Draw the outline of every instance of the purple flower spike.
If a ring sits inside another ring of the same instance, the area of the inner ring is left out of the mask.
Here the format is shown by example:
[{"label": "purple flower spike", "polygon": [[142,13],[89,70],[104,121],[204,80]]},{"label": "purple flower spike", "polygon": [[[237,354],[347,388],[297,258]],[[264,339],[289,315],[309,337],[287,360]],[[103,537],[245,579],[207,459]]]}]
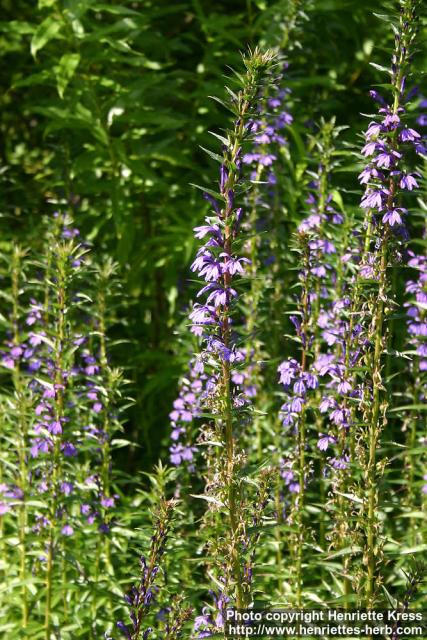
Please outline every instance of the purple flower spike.
[{"label": "purple flower spike", "polygon": [[128,628],[122,621],[118,621],[116,626],[123,634],[127,640],[132,640],[130,632]]}]

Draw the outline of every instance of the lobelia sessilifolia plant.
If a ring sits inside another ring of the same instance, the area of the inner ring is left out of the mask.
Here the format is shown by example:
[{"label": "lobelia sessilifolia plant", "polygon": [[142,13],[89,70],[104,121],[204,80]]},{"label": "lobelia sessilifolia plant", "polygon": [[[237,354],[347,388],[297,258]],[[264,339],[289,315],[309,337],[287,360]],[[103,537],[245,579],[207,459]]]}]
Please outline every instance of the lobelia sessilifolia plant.
[{"label": "lobelia sessilifolia plant", "polygon": [[[333,118],[330,122],[322,121],[317,135],[312,135],[310,145],[318,164],[316,171],[306,171],[310,179],[307,203],[310,207],[309,215],[298,225],[298,249],[301,255],[300,263],[306,262],[305,268],[300,272],[301,290],[299,314],[291,316],[301,346],[302,356],[300,364],[293,357],[279,366],[281,380],[287,390],[287,402],[283,405],[281,415],[286,431],[309,410],[309,416],[306,443],[290,453],[290,459],[283,460],[283,478],[291,494],[301,494],[299,476],[304,473],[303,495],[309,482],[315,491],[310,498],[310,510],[318,513],[318,545],[326,553],[323,569],[330,567],[335,571],[333,590],[341,583],[347,607],[349,591],[345,531],[351,531],[350,515],[342,495],[348,475],[347,441],[350,424],[348,405],[348,397],[351,387],[345,363],[348,352],[345,342],[348,333],[351,345],[355,338],[345,315],[349,302],[347,287],[351,285],[355,252],[353,244],[358,242],[359,233],[353,229],[355,220],[344,207],[341,194],[334,186],[344,150],[337,147],[337,139],[344,127],[337,127]],[[311,540],[307,532],[303,535],[298,526],[297,553],[301,553],[299,546]],[[342,559],[342,569],[332,562],[331,549],[339,548],[338,556]],[[309,358],[308,373],[302,372],[302,363]],[[311,531],[311,539],[315,540],[315,532]],[[315,379],[305,379],[311,373]]]},{"label": "lobelia sessilifolia plant", "polygon": [[[9,313],[1,316],[7,333],[5,348],[1,354],[1,364],[5,373],[11,376],[11,385],[2,394],[2,431],[3,445],[2,449],[0,491],[1,498],[0,509],[0,528],[2,559],[5,580],[9,571],[16,566],[20,567],[15,578],[18,589],[17,603],[20,610],[18,617],[22,629],[27,629],[29,612],[29,573],[28,556],[29,550],[27,505],[26,500],[29,470],[27,455],[28,447],[28,419],[27,412],[28,396],[25,386],[24,374],[20,365],[20,358],[23,352],[20,321],[22,312],[21,299],[25,278],[23,263],[26,253],[19,245],[12,245],[11,254],[1,255],[6,265],[2,296],[8,304]],[[13,611],[14,599],[12,592],[8,609]],[[18,540],[18,544],[9,543],[15,534]],[[7,513],[13,520],[4,518]],[[16,555],[14,547],[17,551],[18,558],[15,563]]]},{"label": "lobelia sessilifolia plant", "polygon": [[[2,496],[7,499],[2,505],[2,526],[9,536],[16,531],[19,574],[15,582],[20,592],[10,600],[18,604],[22,612],[19,625],[48,639],[60,624],[65,638],[75,628],[86,629],[90,637],[98,637],[93,613],[104,603],[97,586],[101,567],[79,552],[81,545],[96,554],[109,534],[111,526],[108,512],[114,505],[110,449],[111,437],[119,427],[118,414],[116,406],[120,375],[107,365],[106,337],[107,311],[101,307],[95,315],[88,293],[91,289],[86,281],[93,270],[85,243],[78,240],[78,233],[68,216],[56,213],[44,238],[44,253],[35,258],[15,246],[10,261],[10,318],[5,319],[7,334],[1,356],[3,370],[10,373],[11,383],[2,400],[6,408],[5,422],[10,423],[14,415],[18,417],[18,430],[8,426],[6,438],[14,446],[6,464],[2,464]],[[102,280],[103,296],[109,296],[105,278],[111,279],[114,270],[110,265],[98,279]],[[64,626],[75,606],[80,610],[78,618]],[[73,584],[79,584],[81,601]]]},{"label": "lobelia sessilifolia plant", "polygon": [[380,105],[379,114],[370,124],[365,134],[366,143],[361,153],[370,160],[358,179],[367,187],[360,206],[366,211],[362,258],[359,265],[357,280],[353,288],[352,314],[359,324],[351,329],[363,337],[362,347],[356,351],[351,365],[354,370],[362,368],[362,374],[358,373],[354,390],[356,428],[355,432],[355,453],[362,477],[357,493],[361,505],[358,514],[358,527],[363,548],[363,561],[355,578],[359,601],[371,609],[377,600],[382,579],[381,574],[384,541],[380,533],[378,484],[388,461],[378,456],[381,435],[387,424],[388,397],[384,392],[383,364],[387,346],[388,320],[395,305],[392,295],[390,271],[399,259],[400,246],[405,237],[405,218],[407,211],[402,204],[406,194],[418,186],[411,169],[413,155],[425,153],[419,133],[406,124],[406,86],[412,58],[417,21],[417,1],[401,0],[399,20],[395,28],[395,47],[389,72],[392,100],[390,105],[376,92],[371,93]]},{"label": "lobelia sessilifolia plant", "polygon": [[[231,381],[242,402],[255,404],[255,399],[260,386],[263,351],[263,346],[257,332],[258,308],[265,281],[261,273],[261,261],[266,263],[266,276],[270,273],[267,265],[272,252],[267,241],[263,241],[259,234],[261,229],[272,225],[272,211],[278,200],[277,194],[274,205],[272,199],[277,178],[274,173],[274,162],[287,141],[283,138],[284,127],[291,122],[291,117],[285,108],[286,88],[264,86],[262,95],[258,96],[259,104],[252,126],[252,147],[242,157],[243,164],[252,168],[251,177],[253,185],[245,198],[245,206],[249,214],[242,222],[242,230],[248,238],[244,248],[251,261],[246,260],[246,270],[250,276],[250,289],[244,300],[245,306],[241,308],[246,339],[235,348],[234,365],[231,371]],[[181,466],[192,479],[180,479],[185,484],[191,483],[193,490],[197,483],[196,470],[201,483],[204,463],[198,454],[197,439],[204,407],[218,385],[218,376],[215,371],[208,371],[197,357],[191,357],[187,372],[179,381],[179,394],[173,405],[171,413],[171,434],[170,459],[172,464]],[[246,429],[243,435],[249,455],[253,449],[255,460],[262,454],[260,414],[253,414],[251,429]],[[209,281],[215,278],[215,265],[206,260],[206,256],[201,252],[197,256],[191,267],[192,272],[197,272]],[[205,228],[196,229],[196,238],[201,239],[206,233]],[[212,202],[212,196],[206,192],[203,197]],[[193,328],[193,333],[200,334],[199,328]],[[274,145],[276,156],[269,148]],[[272,241],[277,252],[277,242]],[[251,437],[255,430],[257,438]],[[266,212],[260,216],[261,209]],[[264,179],[264,170],[268,176]]]},{"label": "lobelia sessilifolia plant", "polygon": [[80,412],[76,419],[82,426],[81,449],[85,456],[84,481],[80,508],[81,524],[88,534],[86,547],[91,546],[90,583],[80,585],[80,594],[86,593],[91,603],[91,634],[96,638],[105,627],[105,621],[112,616],[112,603],[107,590],[112,582],[117,580],[122,573],[121,565],[113,556],[112,550],[120,550],[121,556],[125,557],[126,547],[121,531],[136,525],[125,515],[125,506],[130,507],[120,488],[120,484],[130,485],[130,479],[113,468],[112,456],[115,448],[129,445],[129,441],[117,436],[122,430],[122,414],[132,401],[123,395],[126,381],[121,370],[112,366],[109,353],[116,345],[108,337],[109,326],[115,322],[115,312],[121,292],[120,283],[117,276],[117,265],[107,256],[102,262],[92,262],[88,271],[90,281],[83,295],[87,303],[84,307],[80,322],[87,327],[87,335],[75,360],[75,371],[78,382],[76,389],[76,409]]},{"label": "lobelia sessilifolia plant", "polygon": [[[335,154],[335,140],[341,129],[332,122],[322,122],[317,133],[311,136],[311,155],[316,169],[306,171],[309,182],[307,186],[309,213],[298,225],[295,249],[299,256],[299,293],[296,300],[297,308],[291,319],[297,335],[290,338],[299,345],[300,357],[286,359],[278,367],[280,382],[284,387],[285,401],[281,407],[280,418],[282,433],[279,449],[281,468],[280,481],[286,523],[292,527],[292,533],[289,539],[290,556],[292,560],[291,580],[293,589],[291,597],[298,607],[303,606],[303,566],[305,546],[312,543],[314,532],[310,530],[306,517],[306,496],[307,486],[317,470],[322,504],[325,498],[325,492],[322,460],[318,469],[316,446],[324,451],[335,439],[331,434],[325,433],[319,411],[321,400],[319,381],[324,365],[321,353],[325,310],[334,296],[339,272],[337,265],[339,253],[334,242],[342,235],[343,215],[335,209],[335,202],[341,205],[340,195],[331,185],[332,174],[337,165]],[[321,515],[319,521],[321,547],[325,542],[324,521]]]},{"label": "lobelia sessilifolia plant", "polygon": [[[223,144],[223,155],[209,154],[220,162],[219,192],[205,190],[205,195],[212,204],[214,216],[206,218],[206,224],[195,229],[197,238],[207,238],[207,242],[199,249],[193,268],[207,283],[196,296],[206,297],[206,303],[196,302],[190,315],[192,330],[201,339],[201,351],[198,355],[196,365],[200,373],[206,370],[213,383],[203,403],[204,412],[211,416],[213,427],[205,427],[203,436],[205,441],[208,472],[208,482],[203,497],[209,505],[204,524],[210,529],[211,538],[208,542],[209,555],[214,559],[208,571],[215,584],[214,596],[218,610],[215,620],[208,614],[198,617],[196,624],[199,638],[214,630],[221,632],[223,628],[223,610],[227,605],[243,608],[251,603],[252,568],[251,564],[252,542],[247,523],[255,507],[248,496],[247,485],[244,479],[244,455],[237,445],[237,437],[241,438],[247,420],[249,398],[245,393],[244,383],[245,377],[239,378],[238,373],[245,365],[245,356],[238,347],[242,339],[239,334],[238,284],[249,260],[238,253],[242,248],[242,209],[238,202],[250,186],[242,173],[243,167],[242,159],[249,141],[253,136],[254,123],[263,85],[270,81],[274,58],[274,54],[256,49],[243,58],[245,69],[244,74],[237,74],[239,88],[237,92],[229,90],[230,100],[227,106],[235,118],[234,127],[223,136],[218,136]],[[223,521],[222,514],[226,517],[227,527],[220,526]]]},{"label": "lobelia sessilifolia plant", "polygon": [[[274,415],[274,364],[280,353],[280,340],[282,329],[283,292],[289,282],[289,272],[284,256],[289,255],[289,242],[291,235],[291,210],[294,203],[289,203],[295,173],[288,141],[288,130],[293,121],[290,109],[291,90],[287,87],[288,60],[292,58],[292,52],[299,47],[303,35],[301,24],[308,19],[305,10],[311,3],[297,0],[287,3],[279,2],[272,6],[268,16],[267,31],[263,42],[275,43],[280,53],[281,72],[277,80],[277,86],[266,86],[260,100],[259,113],[254,123],[253,147],[243,156],[243,163],[250,167],[253,186],[246,197],[245,206],[249,214],[243,222],[243,227],[248,236],[247,249],[250,260],[250,289],[245,299],[246,337],[244,353],[247,364],[245,374],[252,387],[251,400],[254,407],[251,428],[247,430],[245,445],[249,458],[260,459],[267,450],[279,452],[279,447],[281,425]],[[276,526],[271,547],[278,560],[273,570],[280,593],[282,589],[284,572],[282,529]],[[280,486],[276,482],[275,501],[278,521],[282,523],[282,512]],[[279,466],[280,455],[274,459],[274,465]]]},{"label": "lobelia sessilifolia plant", "polygon": [[[424,152],[417,132],[403,123],[404,105],[406,98],[404,81],[410,54],[408,50],[414,37],[414,3],[401,3],[402,9],[399,28],[396,28],[396,48],[391,71],[394,104],[389,106],[376,92],[370,92],[380,104],[380,121],[370,122],[362,154],[372,159],[358,178],[367,187],[361,205],[366,212],[364,231],[347,234],[349,243],[339,263],[337,294],[320,318],[326,345],[318,359],[319,375],[331,381],[322,387],[323,397],[319,408],[334,429],[318,441],[320,449],[338,448],[338,455],[328,459],[335,496],[332,500],[333,528],[329,536],[333,545],[343,557],[344,602],[346,607],[354,597],[351,593],[352,585],[356,591],[359,603],[373,607],[379,584],[378,567],[382,557],[378,515],[378,486],[386,461],[375,459],[380,435],[386,423],[386,402],[383,397],[382,362],[387,348],[385,316],[390,315],[393,307],[389,269],[399,258],[399,245],[404,234],[401,200],[403,194],[418,185],[407,164],[411,159],[411,146],[418,153]],[[351,558],[364,548],[363,564],[355,566]],[[350,524],[355,521],[359,522],[355,528]]]},{"label": "lobelia sessilifolia plant", "polygon": [[[114,513],[115,504],[118,497],[115,493],[112,471],[112,451],[114,434],[121,430],[120,415],[124,409],[122,397],[123,378],[121,370],[111,366],[109,355],[108,327],[121,290],[117,276],[117,264],[107,257],[102,263],[93,265],[94,285],[93,295],[94,301],[91,320],[93,327],[89,342],[89,348],[85,354],[86,396],[89,401],[93,422],[90,431],[97,453],[98,471],[96,477],[99,498],[97,506],[100,529],[108,534]],[[107,534],[104,538],[104,555],[103,562],[105,570],[111,571],[110,546],[110,539]],[[120,444],[126,444],[125,440]]]}]

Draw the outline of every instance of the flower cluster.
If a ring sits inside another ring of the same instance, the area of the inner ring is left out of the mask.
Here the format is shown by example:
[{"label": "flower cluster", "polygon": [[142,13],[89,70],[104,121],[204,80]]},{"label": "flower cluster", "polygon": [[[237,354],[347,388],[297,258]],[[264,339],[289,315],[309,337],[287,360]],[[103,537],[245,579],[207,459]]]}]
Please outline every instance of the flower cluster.
[{"label": "flower cluster", "polygon": [[[36,496],[55,495],[55,515],[36,517],[33,530],[38,533],[50,526],[53,516],[59,522],[62,535],[68,537],[74,535],[74,528],[80,516],[90,525],[97,523],[100,532],[108,532],[106,513],[115,506],[116,496],[107,495],[101,473],[101,451],[110,436],[105,429],[105,416],[109,411],[103,396],[101,364],[99,354],[93,355],[89,345],[93,346],[94,340],[89,338],[93,320],[80,307],[82,277],[87,266],[86,244],[79,240],[79,233],[68,216],[56,213],[54,220],[55,231],[49,249],[51,253],[47,261],[48,269],[56,268],[57,272],[45,291],[43,303],[34,298],[30,299],[23,318],[15,320],[18,324],[15,338],[6,342],[1,355],[2,364],[15,376],[19,376],[27,393],[32,412],[28,444],[29,460],[33,459],[27,480],[29,490]],[[47,283],[52,276],[48,272]]]},{"label": "flower cluster", "polygon": [[[311,179],[307,186],[309,193],[306,201],[308,213],[298,226],[298,236],[303,265],[299,273],[301,292],[298,302],[299,314],[289,316],[301,345],[301,359],[299,363],[293,358],[284,361],[278,366],[279,380],[285,389],[286,401],[281,407],[280,418],[285,429],[292,425],[297,435],[299,423],[308,407],[323,413],[330,410],[332,420],[336,424],[345,422],[345,417],[336,404],[327,404],[325,397],[319,407],[319,383],[327,373],[331,374],[330,386],[336,386],[341,394],[349,392],[348,383],[344,379],[342,367],[339,362],[335,362],[334,354],[321,354],[322,345],[325,341],[330,346],[337,343],[344,328],[340,326],[338,332],[335,326],[343,303],[336,300],[337,274],[337,262],[343,258],[336,249],[335,237],[339,236],[344,219],[342,214],[336,209],[331,184],[332,171],[336,164],[333,158],[335,147],[334,140],[339,133],[339,128],[332,122],[323,122],[316,135],[311,138],[317,165],[316,173],[310,172]],[[288,489],[295,494],[299,490],[291,459],[285,459],[282,463],[282,476]],[[318,449],[323,450],[336,441],[333,436],[319,433]]]},{"label": "flower cluster", "polygon": [[[179,384],[179,395],[173,404],[173,408],[169,415],[171,427],[171,437],[172,443],[169,449],[171,462],[175,467],[187,462],[187,469],[191,472],[195,470],[193,462],[196,448],[193,444],[196,438],[193,431],[194,421],[201,417],[203,411],[209,403],[209,399],[214,397],[218,383],[218,376],[215,372],[207,373],[203,359],[195,357],[189,363],[188,369],[189,373],[181,378]],[[257,389],[254,380],[253,371],[256,366],[248,355],[245,349],[236,349],[233,358],[233,367],[231,374],[233,406],[237,408],[246,406],[256,397]]]},{"label": "flower cluster", "polygon": [[195,451],[193,435],[191,428],[195,420],[201,416],[204,404],[209,396],[215,392],[217,381],[216,376],[207,374],[202,360],[194,357],[190,362],[188,368],[188,375],[181,378],[179,385],[179,395],[173,404],[173,408],[169,415],[171,423],[171,435],[172,443],[169,450],[171,463],[176,466],[187,462],[189,471],[193,469],[192,463]]},{"label": "flower cluster", "polygon": [[[293,123],[293,117],[286,107],[286,100],[290,93],[290,89],[283,86],[283,79],[288,66],[285,62],[281,76],[278,80],[279,88],[275,89],[273,95],[265,97],[266,107],[263,117],[254,118],[252,123],[253,141],[253,147],[250,152],[245,153],[242,159],[243,163],[252,167],[251,180],[265,180],[270,189],[277,184],[278,180],[274,167],[280,152],[280,148],[287,144],[285,133],[287,127]],[[262,176],[266,173],[265,178]]]},{"label": "flower cluster", "polygon": [[[355,321],[351,313],[352,307],[350,297],[346,295],[331,302],[330,310],[322,310],[319,316],[319,325],[321,329],[321,337],[326,347],[326,353],[321,353],[315,361],[314,366],[323,382],[323,393],[319,408],[320,413],[328,417],[328,422],[335,426],[335,437],[339,435],[339,430],[343,428],[348,429],[352,426],[351,399],[360,398],[362,391],[354,373],[354,368],[364,355],[368,342],[365,333],[361,324]],[[326,450],[325,441],[320,438],[318,445],[319,449]]]},{"label": "flower cluster", "polygon": [[281,406],[281,416],[282,424],[287,427],[296,423],[299,415],[307,401],[307,392],[311,389],[316,389],[318,385],[318,380],[317,375],[302,370],[301,365],[294,359],[290,359],[282,362],[278,368],[279,376],[279,381],[283,386],[288,396],[288,400]]},{"label": "flower cluster", "polygon": [[[221,213],[217,201],[211,198],[215,210],[219,215],[215,218],[206,218],[206,225],[195,228],[195,237],[199,239],[207,237],[207,241],[198,251],[197,256],[190,269],[204,279],[206,283],[198,293],[197,297],[206,297],[205,304],[195,303],[190,316],[193,332],[205,340],[206,353],[212,353],[220,359],[233,363],[236,359],[236,351],[233,346],[225,343],[222,336],[224,310],[229,308],[232,303],[237,300],[237,291],[232,285],[232,278],[243,275],[249,260],[230,251],[230,237],[226,237],[226,231],[232,211],[228,214],[227,221]],[[233,208],[234,196],[234,191],[228,187],[228,171],[222,164],[220,184],[221,194],[229,200],[229,204]],[[239,208],[234,213],[233,235],[237,235],[243,210]],[[236,166],[241,167],[240,154],[236,154]]]},{"label": "flower cluster", "polygon": [[361,153],[370,160],[359,176],[360,183],[367,186],[360,206],[372,212],[375,224],[381,220],[386,229],[391,228],[402,233],[407,210],[401,206],[399,194],[404,191],[410,191],[418,187],[417,176],[408,167],[408,154],[412,149],[416,154],[425,155],[427,151],[419,132],[405,122],[406,109],[405,104],[412,96],[411,92],[405,93],[406,81],[406,68],[408,64],[408,48],[415,35],[411,19],[402,22],[400,31],[395,36],[395,52],[392,59],[391,82],[394,89],[394,103],[390,104],[375,90],[371,90],[371,96],[379,105],[378,118],[371,121],[365,133],[365,143]]}]

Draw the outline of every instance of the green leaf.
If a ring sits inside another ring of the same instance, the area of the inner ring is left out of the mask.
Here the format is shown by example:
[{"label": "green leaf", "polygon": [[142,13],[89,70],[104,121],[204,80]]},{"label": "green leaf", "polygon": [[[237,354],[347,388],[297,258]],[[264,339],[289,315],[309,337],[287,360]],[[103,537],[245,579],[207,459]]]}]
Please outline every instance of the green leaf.
[{"label": "green leaf", "polygon": [[386,67],[383,66],[373,62],[370,62],[369,64],[376,69],[382,72],[384,72],[390,75],[391,75],[391,70]]},{"label": "green leaf", "polygon": [[336,491],[337,494],[342,496],[353,502],[360,504],[363,504],[363,500],[356,496],[357,495]]},{"label": "green leaf", "polygon": [[232,109],[230,105],[229,105],[225,102],[219,98],[211,95],[212,96],[207,96],[211,99],[215,101],[221,105],[223,107],[234,115],[236,115],[234,110]]},{"label": "green leaf", "polygon": [[222,164],[224,158],[200,145],[200,148],[206,153],[213,159]]},{"label": "green leaf", "polygon": [[141,15],[140,12],[131,9],[122,5],[114,6],[107,3],[96,3],[89,8],[93,11],[100,12],[106,12],[115,15],[123,15],[132,16],[136,17]]},{"label": "green leaf", "polygon": [[386,14],[382,14],[374,12],[372,12],[374,16],[381,20],[386,22],[389,23],[391,22],[391,18],[390,16]]},{"label": "green leaf", "polygon": [[348,555],[354,555],[361,552],[362,548],[358,546],[349,546],[333,553],[328,555],[327,558],[329,560],[334,558],[343,556]]},{"label": "green leaf", "polygon": [[218,139],[228,148],[230,148],[230,140],[221,135],[216,133],[212,131],[209,131],[209,133]]},{"label": "green leaf", "polygon": [[202,494],[190,494],[191,497],[198,498],[217,505],[217,506],[224,507],[225,505],[220,501],[212,496],[210,496]]},{"label": "green leaf", "polygon": [[117,438],[112,440],[111,443],[112,446],[117,448],[131,446],[132,444],[134,444],[129,441],[124,439]]},{"label": "green leaf", "polygon": [[76,53],[67,53],[62,56],[56,69],[57,88],[60,97],[63,98],[65,90],[73,76],[79,64],[80,60],[80,54]]},{"label": "green leaf", "polygon": [[427,551],[427,544],[422,544],[409,548],[403,549],[400,551],[401,555],[406,555],[414,553],[424,552]]},{"label": "green leaf", "polygon": [[31,53],[33,57],[36,57],[38,51],[40,51],[47,43],[58,35],[62,27],[62,23],[56,18],[52,16],[49,16],[38,26],[31,41]]},{"label": "green leaf", "polygon": [[23,35],[30,34],[34,33],[34,25],[30,24],[30,23],[19,20],[13,20],[6,22],[0,22],[0,32],[4,32],[9,33]]},{"label": "green leaf", "polygon": [[205,192],[215,198],[223,201],[225,199],[224,198],[221,194],[210,189],[190,182],[190,186],[192,186],[198,189],[203,192]]}]

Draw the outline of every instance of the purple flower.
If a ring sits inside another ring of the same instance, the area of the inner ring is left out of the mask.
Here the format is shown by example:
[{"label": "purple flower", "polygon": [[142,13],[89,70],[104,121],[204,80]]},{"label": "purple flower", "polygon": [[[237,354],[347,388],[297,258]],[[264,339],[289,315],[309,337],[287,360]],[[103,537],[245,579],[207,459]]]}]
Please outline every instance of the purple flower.
[{"label": "purple flower", "polygon": [[285,361],[279,365],[278,370],[280,377],[280,383],[286,386],[290,385],[291,381],[296,377],[299,365],[296,360],[292,359],[291,360]]},{"label": "purple flower", "polygon": [[182,462],[187,461],[187,462],[192,461],[193,457],[194,448],[190,446],[185,446],[181,444],[173,444],[170,448],[170,457],[171,463],[177,466],[181,464]]},{"label": "purple flower", "polygon": [[62,493],[67,496],[71,494],[73,490],[74,487],[72,483],[64,481],[60,483],[60,488]]},{"label": "purple flower", "polygon": [[421,136],[418,132],[411,128],[406,127],[401,131],[400,136],[400,138],[402,142],[413,141],[420,139]]},{"label": "purple flower", "polygon": [[77,450],[73,443],[69,442],[64,442],[61,447],[61,449],[66,457],[73,457],[77,456]]},{"label": "purple flower", "polygon": [[71,536],[74,534],[74,530],[72,526],[68,524],[67,524],[62,527],[61,532],[64,536],[70,537]]},{"label": "purple flower", "polygon": [[317,446],[321,451],[325,451],[331,444],[336,444],[336,439],[332,436],[321,434],[317,444]]},{"label": "purple flower", "polygon": [[378,210],[382,210],[383,204],[384,199],[388,192],[386,189],[378,189],[374,190],[367,190],[362,200],[361,205],[362,208],[377,208]]},{"label": "purple flower", "polygon": [[114,497],[112,497],[102,496],[100,502],[101,505],[105,508],[110,508],[115,506],[115,501]]},{"label": "purple flower", "polygon": [[340,380],[337,386],[337,391],[341,394],[345,395],[351,392],[352,388],[352,386],[348,380],[344,379]]},{"label": "purple flower", "polygon": [[378,168],[386,168],[388,169],[396,163],[396,159],[401,157],[401,154],[393,150],[388,151],[384,151],[379,154],[375,159],[376,164]]},{"label": "purple flower", "polygon": [[60,435],[62,432],[62,426],[60,421],[58,420],[52,420],[48,426],[48,428],[51,434],[56,435]]},{"label": "purple flower", "polygon": [[400,181],[400,186],[402,189],[406,189],[411,191],[415,188],[418,188],[418,184],[416,180],[413,175],[407,174],[408,175],[403,175]]},{"label": "purple flower", "polygon": [[328,459],[330,464],[334,469],[339,470],[345,470],[348,468],[349,460],[349,456],[347,455],[342,455],[344,456],[330,458]]},{"label": "purple flower", "polygon": [[389,224],[391,227],[395,225],[401,225],[403,221],[401,215],[406,212],[404,209],[394,208],[396,209],[389,210],[385,213],[382,219],[383,222]]},{"label": "purple flower", "polygon": [[123,633],[127,640],[132,640],[130,632],[128,628],[122,621],[118,621],[116,624],[117,628]]}]

